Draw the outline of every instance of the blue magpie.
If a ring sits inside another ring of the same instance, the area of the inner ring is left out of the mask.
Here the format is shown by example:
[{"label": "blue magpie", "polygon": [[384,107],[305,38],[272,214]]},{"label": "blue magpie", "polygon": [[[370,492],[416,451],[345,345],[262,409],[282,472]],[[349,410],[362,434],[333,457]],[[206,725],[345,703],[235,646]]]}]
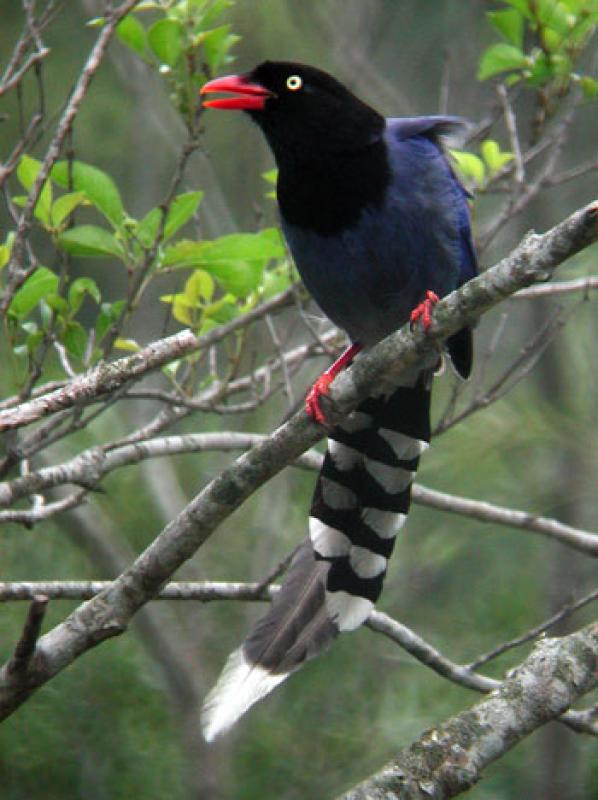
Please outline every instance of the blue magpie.
[{"label": "blue magpie", "polygon": [[[247,74],[214,79],[202,87],[201,94],[225,94],[203,102],[209,108],[244,110],[261,129],[273,153],[278,169],[277,195],[282,229],[304,284],[325,314],[348,335],[352,345],[317,381],[306,399],[307,410],[319,423],[326,420],[319,401],[333,378],[364,348],[370,347],[411,319],[429,325],[433,303],[474,276],[477,270],[466,192],[454,174],[442,146],[442,138],[464,125],[459,118],[443,116],[386,119],[331,76],[316,68],[297,63],[266,61]],[[430,438],[430,391],[437,357],[408,371],[394,392],[370,397],[329,433],[327,452],[317,481],[309,519],[309,536],[296,552],[279,593],[241,647],[231,655],[219,680],[206,699],[202,716],[203,734],[209,741],[227,729],[250,707],[306,661],[322,652],[340,631],[354,630],[366,620],[379,596],[396,535],[408,514],[413,477]],[[464,378],[470,374],[472,359],[471,331],[466,327],[447,341],[448,353],[457,372]]]}]

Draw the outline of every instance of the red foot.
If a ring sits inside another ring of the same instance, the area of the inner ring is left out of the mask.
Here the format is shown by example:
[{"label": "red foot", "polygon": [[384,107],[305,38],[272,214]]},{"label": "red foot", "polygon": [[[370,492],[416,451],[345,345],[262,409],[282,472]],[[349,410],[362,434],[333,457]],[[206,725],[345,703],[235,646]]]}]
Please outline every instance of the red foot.
[{"label": "red foot", "polygon": [[317,379],[311,388],[306,398],[305,405],[307,413],[318,423],[324,425],[326,422],[326,418],[320,406],[320,396],[329,394],[329,386],[335,376],[325,372]]},{"label": "red foot", "polygon": [[305,405],[307,413],[317,422],[323,425],[327,422],[326,417],[320,406],[320,398],[329,393],[329,386],[337,375],[352,361],[354,357],[363,347],[359,344],[353,344],[343,352],[340,356],[315,382],[307,395]]},{"label": "red foot", "polygon": [[411,312],[410,319],[412,327],[421,317],[424,330],[427,331],[430,326],[432,318],[432,311],[435,304],[439,302],[439,297],[432,291],[428,290],[423,301]]}]

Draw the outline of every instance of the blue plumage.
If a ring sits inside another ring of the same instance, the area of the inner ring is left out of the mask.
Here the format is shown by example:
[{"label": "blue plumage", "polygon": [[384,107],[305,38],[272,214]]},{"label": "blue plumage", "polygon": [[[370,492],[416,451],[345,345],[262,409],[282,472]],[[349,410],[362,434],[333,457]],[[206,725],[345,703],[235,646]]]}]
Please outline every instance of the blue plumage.
[{"label": "blue plumage", "polygon": [[324,312],[356,342],[370,346],[409,320],[409,314],[430,289],[441,297],[474,275],[476,268],[472,245],[466,194],[454,175],[436,138],[459,124],[454,118],[425,117],[409,119],[389,119],[383,137],[389,172],[388,182],[381,200],[363,208],[358,220],[350,226],[331,235],[326,235],[300,225],[288,223],[282,213],[282,227],[306,287]]}]

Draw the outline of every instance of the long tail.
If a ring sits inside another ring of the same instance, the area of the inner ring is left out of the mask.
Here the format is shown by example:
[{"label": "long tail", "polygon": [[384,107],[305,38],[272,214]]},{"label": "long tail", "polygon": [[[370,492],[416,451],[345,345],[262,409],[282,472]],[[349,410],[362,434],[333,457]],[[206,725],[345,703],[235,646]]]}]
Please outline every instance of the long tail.
[{"label": "long tail", "polygon": [[309,536],[297,551],[281,589],[275,597],[267,613],[258,623],[240,648],[231,655],[216,685],[205,699],[202,715],[203,735],[209,742],[233,725],[249,708],[308,660],[325,650],[340,631],[355,629],[366,620],[380,594],[396,535],[404,523],[410,506],[411,486],[420,455],[429,444],[430,373],[419,373],[413,386],[400,386],[391,396],[368,399],[329,435],[328,448],[315,490],[309,521]]}]

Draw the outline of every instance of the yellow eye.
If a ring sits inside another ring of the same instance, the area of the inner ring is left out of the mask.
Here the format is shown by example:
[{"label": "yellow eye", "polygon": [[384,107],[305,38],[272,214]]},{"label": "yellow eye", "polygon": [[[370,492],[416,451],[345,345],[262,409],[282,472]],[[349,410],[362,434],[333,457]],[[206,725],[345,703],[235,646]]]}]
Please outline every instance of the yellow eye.
[{"label": "yellow eye", "polygon": [[303,81],[301,77],[297,75],[294,75],[287,78],[286,84],[287,88],[291,91],[297,91],[303,87]]}]

